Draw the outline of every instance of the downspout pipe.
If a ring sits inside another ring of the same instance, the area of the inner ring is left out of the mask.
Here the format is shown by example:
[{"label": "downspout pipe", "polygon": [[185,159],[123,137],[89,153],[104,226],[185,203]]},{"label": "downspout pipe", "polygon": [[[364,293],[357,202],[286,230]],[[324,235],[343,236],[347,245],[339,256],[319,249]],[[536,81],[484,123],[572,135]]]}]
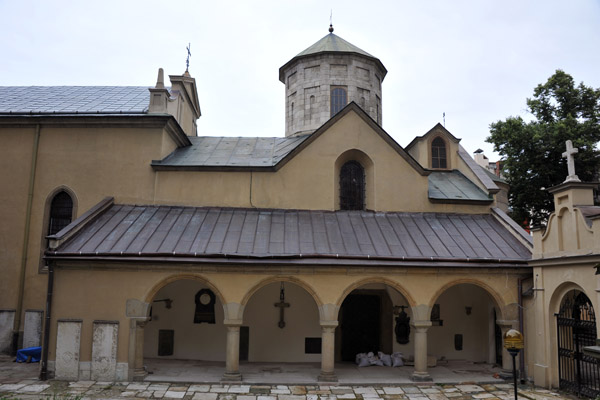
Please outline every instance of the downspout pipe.
[{"label": "downspout pipe", "polygon": [[26,270],[28,255],[28,248],[30,232],[32,206],[38,153],[40,134],[40,125],[37,123],[35,130],[30,172],[27,205],[25,219],[25,227],[23,236],[23,240],[21,262],[19,274],[18,299],[13,328],[13,332],[11,353],[14,357],[18,349],[21,336],[21,325],[24,299]]},{"label": "downspout pipe", "polygon": [[45,317],[43,341],[40,374],[40,380],[44,381],[48,379],[48,370],[47,366],[48,362],[48,354],[50,330],[52,305],[54,275],[54,262],[50,262],[48,266],[48,281],[46,303]]},{"label": "downspout pipe", "polygon": [[[525,280],[532,279],[532,277],[526,277],[522,278],[518,278],[518,315],[519,331],[523,335],[525,335],[524,330],[523,307],[523,283]],[[519,366],[519,372],[520,382],[524,383],[526,379],[525,370],[525,358],[524,360],[525,353],[524,349],[520,349]]]}]

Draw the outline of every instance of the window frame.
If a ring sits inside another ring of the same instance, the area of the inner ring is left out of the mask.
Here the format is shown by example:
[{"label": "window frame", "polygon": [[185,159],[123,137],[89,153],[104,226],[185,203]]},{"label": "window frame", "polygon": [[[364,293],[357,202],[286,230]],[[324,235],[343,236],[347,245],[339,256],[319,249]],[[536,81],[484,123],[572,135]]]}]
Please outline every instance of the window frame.
[{"label": "window frame", "polygon": [[[334,116],[345,107],[348,103],[348,92],[347,87],[341,86],[331,86],[330,91],[330,117]],[[343,101],[337,101],[341,96],[335,93],[343,93]]]},{"label": "window frame", "polygon": [[[449,148],[448,143],[443,137],[438,135],[432,138],[429,144],[430,165],[432,169],[438,169],[445,170],[450,169],[450,161],[448,156],[448,152]],[[443,148],[443,157],[440,157],[440,149]],[[439,144],[440,142],[443,146],[435,146],[436,151],[434,151],[434,145]],[[441,160],[446,164],[442,166]],[[435,164],[437,160],[437,167]]]}]

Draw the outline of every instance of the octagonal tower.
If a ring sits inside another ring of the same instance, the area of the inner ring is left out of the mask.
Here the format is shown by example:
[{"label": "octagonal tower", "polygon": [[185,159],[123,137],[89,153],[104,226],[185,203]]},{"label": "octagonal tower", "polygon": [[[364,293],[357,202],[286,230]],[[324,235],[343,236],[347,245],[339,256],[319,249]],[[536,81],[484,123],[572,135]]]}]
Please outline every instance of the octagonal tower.
[{"label": "octagonal tower", "polygon": [[323,124],[350,102],[354,101],[380,125],[382,124],[381,93],[381,84],[387,71],[379,59],[346,41],[333,33],[333,28],[330,24],[330,33],[305,50],[298,54],[279,69],[279,80],[285,84],[286,104],[286,123],[285,136],[311,133]]}]

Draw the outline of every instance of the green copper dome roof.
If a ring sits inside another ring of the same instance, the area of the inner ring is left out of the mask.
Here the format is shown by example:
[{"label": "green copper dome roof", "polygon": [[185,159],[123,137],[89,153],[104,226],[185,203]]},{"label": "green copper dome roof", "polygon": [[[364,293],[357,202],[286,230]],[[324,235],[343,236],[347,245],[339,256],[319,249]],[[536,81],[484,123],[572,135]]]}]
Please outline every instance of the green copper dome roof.
[{"label": "green copper dome roof", "polygon": [[377,66],[381,69],[382,73],[381,79],[383,79],[387,73],[386,69],[378,58],[357,47],[338,36],[332,33],[333,28],[330,28],[330,33],[325,36],[315,43],[294,57],[279,69],[280,81],[285,83],[284,79],[285,71],[298,59],[319,54],[335,53],[350,54],[357,54],[365,57],[375,62]]},{"label": "green copper dome roof", "polygon": [[356,53],[372,58],[375,58],[370,54],[357,47],[338,36],[332,33],[330,33],[297,55],[296,57],[305,56],[323,52],[333,52]]}]

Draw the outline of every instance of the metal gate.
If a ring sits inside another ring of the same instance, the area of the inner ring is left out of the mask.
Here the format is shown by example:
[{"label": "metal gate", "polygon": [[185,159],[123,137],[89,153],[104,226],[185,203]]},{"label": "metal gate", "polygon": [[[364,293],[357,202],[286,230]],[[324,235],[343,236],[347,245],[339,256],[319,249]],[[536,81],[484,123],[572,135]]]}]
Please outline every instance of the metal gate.
[{"label": "metal gate", "polygon": [[559,384],[560,388],[580,396],[595,398],[600,395],[600,369],[597,360],[583,353],[583,347],[595,345],[596,337],[596,326],[594,310],[589,299],[583,292],[572,291],[565,295],[559,313],[555,314],[557,321]]}]

